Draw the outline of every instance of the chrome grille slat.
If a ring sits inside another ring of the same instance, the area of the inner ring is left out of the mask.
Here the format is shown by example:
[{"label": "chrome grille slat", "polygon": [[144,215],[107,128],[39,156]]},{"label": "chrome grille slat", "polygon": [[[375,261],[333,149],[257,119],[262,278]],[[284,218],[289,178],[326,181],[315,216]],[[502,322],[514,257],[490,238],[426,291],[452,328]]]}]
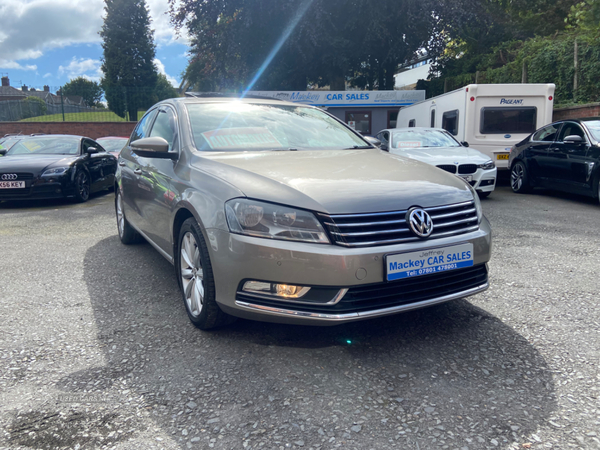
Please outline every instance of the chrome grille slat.
[{"label": "chrome grille slat", "polygon": [[366,232],[347,233],[331,232],[331,234],[346,237],[353,237],[364,236],[384,234],[401,233],[407,233],[411,231],[407,228],[405,229],[383,230],[380,231]]},{"label": "chrome grille slat", "polygon": [[352,227],[356,227],[373,226],[380,225],[397,224],[406,223],[406,220],[394,220],[390,221],[371,222],[361,223],[338,223],[340,224],[325,222],[325,225],[339,227],[337,228]]},{"label": "chrome grille slat", "polygon": [[[406,220],[407,209],[398,211],[380,212],[371,213],[319,215],[334,244],[350,248],[389,245],[422,240],[412,233]],[[476,231],[479,227],[477,223],[477,213],[473,200],[454,204],[422,208],[430,214],[434,225],[433,231],[428,239],[433,239]]]},{"label": "chrome grille slat", "polygon": [[469,214],[476,212],[476,208],[473,208],[468,210],[445,214],[439,215],[431,215],[432,220],[437,220],[446,218],[455,217],[460,215]]},{"label": "chrome grille slat", "polygon": [[470,218],[456,221],[443,223],[435,225],[434,226],[439,229],[439,228],[443,228],[447,227],[454,226],[465,223],[473,222],[474,221],[478,219],[475,216],[474,218]]}]

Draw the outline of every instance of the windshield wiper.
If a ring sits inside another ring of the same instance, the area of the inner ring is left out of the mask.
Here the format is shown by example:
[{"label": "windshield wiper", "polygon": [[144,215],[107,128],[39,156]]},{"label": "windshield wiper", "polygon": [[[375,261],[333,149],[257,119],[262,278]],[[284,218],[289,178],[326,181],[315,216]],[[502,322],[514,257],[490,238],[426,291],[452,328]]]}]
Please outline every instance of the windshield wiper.
[{"label": "windshield wiper", "polygon": [[365,149],[374,148],[374,147],[369,145],[367,146],[362,146],[354,145],[356,146],[345,148],[344,149],[344,150],[351,149]]}]

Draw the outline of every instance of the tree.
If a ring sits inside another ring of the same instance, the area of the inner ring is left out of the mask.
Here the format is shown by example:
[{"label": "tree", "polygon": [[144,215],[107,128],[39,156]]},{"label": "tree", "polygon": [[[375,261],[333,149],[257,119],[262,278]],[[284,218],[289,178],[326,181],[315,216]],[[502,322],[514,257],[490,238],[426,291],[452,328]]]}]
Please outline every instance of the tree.
[{"label": "tree", "polygon": [[435,0],[380,0],[376,2],[369,0],[288,0],[214,0],[208,1],[186,0],[170,0],[172,20],[177,27],[185,26],[192,39],[190,63],[186,71],[186,79],[196,86],[206,90],[232,89],[240,90],[252,84],[254,89],[283,89],[304,90],[308,84],[328,85],[335,90],[343,90],[347,81],[357,79],[367,88],[393,89],[393,76],[398,63],[402,62],[427,43],[437,21],[432,11]]},{"label": "tree", "polygon": [[105,9],[106,15],[100,34],[103,40],[102,47],[104,51],[101,69],[104,74],[101,84],[104,89],[109,108],[121,117],[129,116],[129,120],[137,121],[137,109],[150,107],[154,99],[154,91],[158,77],[157,70],[153,62],[155,55],[155,45],[153,41],[153,31],[150,27],[150,19],[145,0],[105,0]]},{"label": "tree", "polygon": [[83,77],[78,77],[71,80],[64,85],[61,90],[64,95],[77,95],[82,97],[88,106],[98,106],[103,96],[103,91],[99,83],[87,79]]},{"label": "tree", "polygon": [[166,75],[162,74],[158,74],[158,77],[155,89],[156,101],[161,101],[166,99],[178,97],[179,96],[177,91],[167,79]]}]

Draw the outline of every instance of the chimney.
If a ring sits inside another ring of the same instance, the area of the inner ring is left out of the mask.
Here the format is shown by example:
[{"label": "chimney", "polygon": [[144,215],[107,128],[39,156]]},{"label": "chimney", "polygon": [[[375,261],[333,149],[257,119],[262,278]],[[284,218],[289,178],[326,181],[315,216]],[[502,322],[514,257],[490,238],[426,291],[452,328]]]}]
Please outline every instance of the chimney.
[{"label": "chimney", "polygon": [[1,85],[4,86],[10,86],[10,84],[8,76],[5,76],[1,78]]},{"label": "chimney", "polygon": [[44,85],[43,89],[44,91],[45,92],[49,92],[49,87],[48,85]]},{"label": "chimney", "polygon": [[25,92],[29,91],[28,90],[28,86],[24,85],[22,87],[22,91]]}]

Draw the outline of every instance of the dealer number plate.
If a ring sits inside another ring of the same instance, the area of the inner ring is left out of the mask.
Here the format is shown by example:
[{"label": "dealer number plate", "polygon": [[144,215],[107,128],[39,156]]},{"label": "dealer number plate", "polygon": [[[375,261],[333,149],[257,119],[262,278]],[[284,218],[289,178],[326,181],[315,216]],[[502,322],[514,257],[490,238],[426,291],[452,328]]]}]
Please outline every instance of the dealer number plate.
[{"label": "dealer number plate", "polygon": [[386,270],[387,280],[389,281],[418,276],[431,274],[473,266],[473,244],[469,243],[415,252],[388,255],[386,258]]},{"label": "dealer number plate", "polygon": [[509,154],[497,154],[497,160],[509,160]]},{"label": "dealer number plate", "polygon": [[25,181],[0,181],[0,189],[23,188],[25,188]]}]

